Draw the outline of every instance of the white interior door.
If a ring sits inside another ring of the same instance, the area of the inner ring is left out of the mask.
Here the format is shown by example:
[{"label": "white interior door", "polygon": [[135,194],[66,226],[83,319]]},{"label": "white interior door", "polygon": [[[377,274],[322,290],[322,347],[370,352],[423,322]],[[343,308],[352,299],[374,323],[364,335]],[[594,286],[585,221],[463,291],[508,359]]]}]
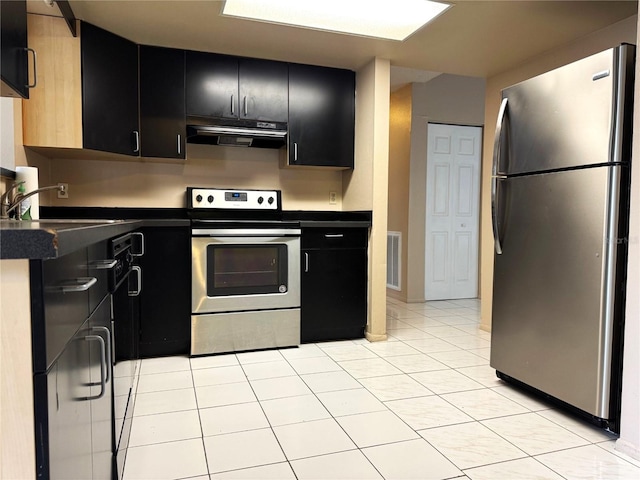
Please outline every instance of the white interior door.
[{"label": "white interior door", "polygon": [[425,280],[425,299],[430,300],[476,298],[478,291],[478,267],[480,172],[482,128],[428,123],[427,142],[427,182]]}]

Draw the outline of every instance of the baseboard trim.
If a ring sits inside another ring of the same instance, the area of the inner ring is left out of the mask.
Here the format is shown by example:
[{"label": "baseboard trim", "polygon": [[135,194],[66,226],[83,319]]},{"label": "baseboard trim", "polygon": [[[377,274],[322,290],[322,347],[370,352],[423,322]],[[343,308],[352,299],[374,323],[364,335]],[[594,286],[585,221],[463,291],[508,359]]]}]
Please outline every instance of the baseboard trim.
[{"label": "baseboard trim", "polygon": [[631,443],[621,438],[619,438],[616,442],[614,447],[616,451],[620,452],[636,460],[640,460],[640,446]]},{"label": "baseboard trim", "polygon": [[383,341],[387,340],[387,334],[373,334],[369,332],[365,332],[365,338],[370,342],[374,342]]}]

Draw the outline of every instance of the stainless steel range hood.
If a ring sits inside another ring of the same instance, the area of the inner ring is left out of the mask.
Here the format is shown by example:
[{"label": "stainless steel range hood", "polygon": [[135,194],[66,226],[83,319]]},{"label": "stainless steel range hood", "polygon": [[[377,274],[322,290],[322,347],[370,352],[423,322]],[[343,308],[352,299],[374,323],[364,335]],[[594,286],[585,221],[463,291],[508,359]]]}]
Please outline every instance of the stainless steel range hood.
[{"label": "stainless steel range hood", "polygon": [[187,143],[264,148],[279,148],[285,145],[287,132],[287,123],[246,120],[209,118],[188,116],[187,121]]}]

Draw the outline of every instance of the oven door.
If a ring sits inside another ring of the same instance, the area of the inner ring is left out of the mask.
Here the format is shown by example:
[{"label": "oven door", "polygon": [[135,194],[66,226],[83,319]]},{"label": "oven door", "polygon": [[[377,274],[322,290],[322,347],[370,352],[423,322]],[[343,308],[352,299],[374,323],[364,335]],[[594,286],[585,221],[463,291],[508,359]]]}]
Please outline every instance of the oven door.
[{"label": "oven door", "polygon": [[218,235],[215,230],[194,230],[194,234],[207,236],[192,236],[192,313],[238,312],[243,311],[300,308],[300,235],[256,236],[244,236]]}]

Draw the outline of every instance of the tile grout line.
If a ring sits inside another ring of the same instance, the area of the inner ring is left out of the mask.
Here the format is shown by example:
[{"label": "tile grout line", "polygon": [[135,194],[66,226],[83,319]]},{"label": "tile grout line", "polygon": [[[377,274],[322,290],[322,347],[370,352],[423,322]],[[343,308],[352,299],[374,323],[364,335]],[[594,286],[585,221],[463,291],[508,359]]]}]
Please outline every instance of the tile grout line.
[{"label": "tile grout line", "polygon": [[209,460],[208,456],[205,442],[204,431],[202,423],[202,418],[200,412],[199,399],[198,401],[197,389],[195,383],[195,379],[193,373],[193,368],[191,360],[191,357],[188,357],[191,377],[196,405],[196,409],[197,409],[201,435],[201,441],[204,454],[205,461],[205,465],[207,470],[207,476],[210,477],[211,475],[211,470],[209,466]]},{"label": "tile grout line", "polygon": [[[362,451],[362,450],[357,444],[327,407],[318,396],[318,393],[314,391],[296,371],[300,378],[311,391],[316,398],[323,406],[326,409],[330,416],[342,431],[353,444],[355,448],[366,460],[380,476],[384,480],[385,478],[383,474],[378,469]],[[332,359],[342,370],[345,373],[359,384],[368,392],[368,389],[363,385],[337,362]],[[335,453],[342,453],[340,452],[332,452]],[[348,451],[354,451],[352,450],[345,450]],[[328,393],[327,391],[322,393]],[[328,371],[324,373],[329,373]],[[376,396],[372,394],[374,397]]]},{"label": "tile grout line", "polygon": [[[285,459],[285,460],[294,476],[296,480],[298,480],[298,476],[293,467],[289,458],[288,458],[280,441],[269,418],[266,413],[262,404],[262,400],[258,396],[250,380],[246,374],[246,371],[244,370],[242,362],[241,363],[239,358],[238,360],[249,385],[268,424],[272,434],[276,441]],[[293,370],[297,374],[293,366],[289,364],[288,360],[280,353],[284,360]],[[274,378],[284,378],[282,377],[271,377]],[[281,463],[280,461],[275,463]],[[242,470],[241,468],[236,470]],[[280,352],[279,349],[276,351]]]}]

